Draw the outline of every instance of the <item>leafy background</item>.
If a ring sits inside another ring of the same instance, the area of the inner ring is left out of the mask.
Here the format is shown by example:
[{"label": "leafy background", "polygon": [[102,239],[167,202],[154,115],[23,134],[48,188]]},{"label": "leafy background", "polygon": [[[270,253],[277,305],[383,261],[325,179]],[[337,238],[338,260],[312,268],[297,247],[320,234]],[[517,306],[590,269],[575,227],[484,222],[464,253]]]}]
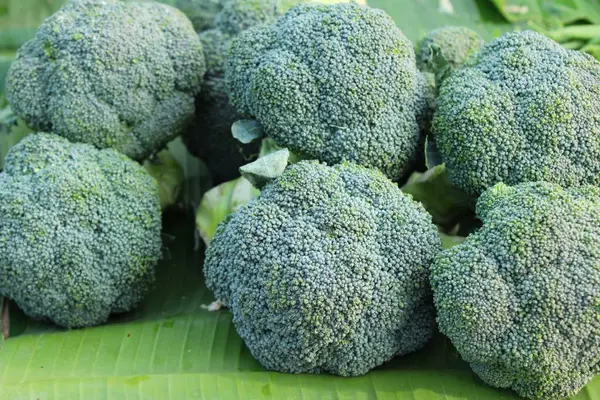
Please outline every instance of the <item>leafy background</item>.
[{"label": "leafy background", "polygon": [[[253,359],[237,334],[227,311],[210,312],[205,308],[213,299],[202,279],[203,242],[195,230],[195,207],[201,195],[209,186],[208,178],[198,163],[188,156],[180,143],[173,143],[171,149],[177,159],[183,161],[187,179],[181,203],[164,213],[164,258],[159,267],[156,288],[136,312],[115,317],[105,326],[69,331],[29,320],[9,301],[3,301],[1,324],[3,340],[0,349],[0,399],[7,399],[248,399],[406,399],[425,400],[448,399],[518,399],[512,392],[494,389],[481,382],[461,359],[447,339],[439,334],[421,351],[394,360],[362,377],[344,378],[325,375],[291,375],[266,371]],[[387,11],[411,40],[416,41],[428,30],[443,25],[465,25],[477,30],[484,38],[491,39],[514,27],[510,22],[520,24],[526,19],[507,5],[508,0],[494,0],[496,7],[488,0],[452,0],[454,14],[440,12],[440,0],[369,0],[370,5]],[[63,0],[0,0],[0,93],[3,88],[4,75],[16,49],[31,36],[43,18],[59,8]],[[595,379],[573,399],[600,399],[600,379]],[[580,14],[585,11],[578,0],[551,0]],[[513,0],[510,5],[540,6],[537,0]]]}]

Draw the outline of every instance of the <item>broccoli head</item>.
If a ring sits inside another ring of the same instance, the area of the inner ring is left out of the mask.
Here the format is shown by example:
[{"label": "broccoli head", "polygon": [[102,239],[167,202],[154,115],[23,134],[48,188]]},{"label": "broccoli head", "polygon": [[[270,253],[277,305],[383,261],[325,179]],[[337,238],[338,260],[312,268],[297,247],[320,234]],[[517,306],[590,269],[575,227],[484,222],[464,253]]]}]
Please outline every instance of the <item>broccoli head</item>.
[{"label": "broccoli head", "polygon": [[395,25],[393,20],[382,11],[353,3],[342,3],[333,5],[301,4],[291,9],[274,24],[256,26],[240,33],[232,42],[229,55],[225,60],[225,75],[230,92],[230,100],[239,113],[256,118],[263,127],[266,135],[271,137],[280,145],[308,158],[315,158],[332,164],[347,161],[379,169],[393,180],[404,175],[414,161],[419,137],[420,120],[426,106],[425,85],[416,67],[414,51],[410,42]]},{"label": "broccoli head", "polygon": [[207,70],[201,92],[196,98],[196,110],[194,122],[186,130],[183,136],[184,143],[191,153],[204,160],[212,173],[213,183],[219,183],[232,180],[239,176],[238,168],[257,157],[259,151],[259,141],[243,144],[231,136],[231,124],[244,117],[230,104],[228,89],[224,78],[225,70],[224,59],[228,55],[232,39],[242,31],[256,25],[274,23],[283,12],[295,5],[309,0],[289,0],[283,3],[279,0],[221,0],[222,11],[215,16],[215,27],[199,34],[207,64]]},{"label": "broccoli head", "polygon": [[331,167],[314,161],[301,161],[286,168],[280,176],[263,188],[260,196],[226,218],[219,226],[206,254],[204,270],[208,286],[220,301],[231,309],[235,326],[254,356],[268,369],[294,373],[316,373],[327,372],[346,376],[363,374],[395,356],[416,350],[427,342],[435,325],[427,280],[430,263],[442,246],[437,231],[423,207],[404,194],[380,172],[345,163]]},{"label": "broccoli head", "polygon": [[452,69],[460,66],[471,56],[480,50],[484,43],[484,41],[477,33],[467,27],[447,26],[430,31],[418,44],[416,50],[416,55],[417,65],[420,70],[438,75],[441,68],[448,68]]},{"label": "broccoli head", "polygon": [[477,203],[477,213],[484,225],[459,245],[439,254],[431,269],[431,281],[440,330],[450,338],[462,356],[485,382],[493,386],[514,389],[519,395],[534,399],[557,399],[573,395],[599,371],[600,349],[600,226],[600,189],[590,186],[566,189],[552,183],[528,182],[512,187],[500,183],[484,192]]},{"label": "broccoli head", "polygon": [[0,175],[0,293],[14,300],[28,316],[38,319],[47,319],[66,327],[80,327],[98,324],[106,321],[110,313],[131,310],[145,295],[154,279],[154,267],[161,254],[161,211],[157,184],[142,166],[113,149],[99,150],[88,144],[73,144],[58,135],[39,133],[27,137],[10,150],[6,158],[4,171]]},{"label": "broccoli head", "polygon": [[200,90],[205,63],[200,41],[191,24],[182,12],[167,5],[156,3],[130,3],[113,0],[72,0],[41,24],[34,38],[21,47],[7,77],[7,96],[15,112],[32,128],[42,131],[51,131],[72,141],[88,143],[100,148],[112,147],[135,159],[141,160],[181,133],[194,114],[194,97]]},{"label": "broccoli head", "polygon": [[499,181],[511,185],[531,181],[548,181],[567,187],[588,184],[600,184],[600,89],[600,63],[587,54],[565,49],[555,42],[537,33],[528,31],[507,34],[483,46],[480,52],[451,74],[441,86],[433,121],[433,136],[453,184],[476,196]]}]

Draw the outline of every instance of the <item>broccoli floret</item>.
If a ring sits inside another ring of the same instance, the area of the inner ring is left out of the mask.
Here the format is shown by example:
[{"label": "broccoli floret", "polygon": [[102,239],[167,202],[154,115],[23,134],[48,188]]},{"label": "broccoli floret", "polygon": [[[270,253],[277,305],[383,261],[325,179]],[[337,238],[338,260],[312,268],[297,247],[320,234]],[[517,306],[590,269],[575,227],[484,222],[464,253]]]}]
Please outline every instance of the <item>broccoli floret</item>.
[{"label": "broccoli floret", "polygon": [[444,69],[453,69],[462,65],[471,56],[480,50],[484,43],[484,41],[477,33],[466,27],[451,26],[447,26],[430,31],[417,45],[416,52],[416,59],[418,68],[422,71],[437,75],[444,74]]},{"label": "broccoli floret", "polygon": [[229,56],[225,61],[225,74],[230,92],[230,100],[239,112],[256,118],[262,125],[267,136],[296,153],[333,164],[344,161],[377,168],[393,179],[401,177],[410,167],[416,157],[420,120],[425,104],[424,86],[416,66],[414,51],[410,42],[383,11],[352,3],[331,5],[301,4],[291,9],[274,24],[257,26],[244,31],[233,40]]},{"label": "broccoli floret", "polygon": [[512,185],[529,181],[548,181],[567,187],[588,184],[600,184],[600,96],[600,63],[587,54],[562,48],[559,44],[537,33],[527,32],[509,33],[483,46],[480,52],[451,74],[442,84],[433,121],[433,135],[439,151],[448,169],[450,178],[455,185],[472,194],[477,195],[500,181]]},{"label": "broccoli floret", "polygon": [[90,143],[99,148],[113,147],[133,158],[141,160],[182,132],[194,113],[194,97],[200,90],[205,64],[200,41],[191,24],[184,14],[172,7],[157,3],[130,3],[113,0],[72,0],[41,24],[34,38],[23,45],[9,71],[7,81],[7,96],[15,112],[31,127],[40,131],[51,131],[75,142]]},{"label": "broccoli floret", "polygon": [[301,161],[286,168],[282,175],[266,186],[258,197],[227,218],[219,227],[207,251],[204,269],[207,284],[219,300],[231,309],[235,326],[254,356],[268,369],[294,373],[316,373],[327,372],[346,376],[363,374],[395,356],[416,350],[428,342],[435,324],[427,279],[430,263],[442,246],[437,231],[423,207],[404,194],[380,172],[345,163],[331,167],[314,161]]},{"label": "broccoli floret", "polygon": [[477,204],[478,217],[483,221],[483,226],[459,245],[439,254],[431,270],[431,281],[440,330],[450,338],[462,356],[485,382],[493,386],[514,389],[519,395],[534,399],[557,399],[573,395],[599,371],[600,349],[600,242],[600,189],[590,186],[566,189],[552,183],[530,182],[511,187],[500,183],[483,193]]},{"label": "broccoli floret", "polygon": [[113,149],[99,150],[88,144],[73,144],[54,134],[39,133],[27,137],[11,149],[5,160],[5,169],[0,175],[0,294],[14,300],[26,314],[36,319],[48,319],[63,327],[83,327],[105,322],[110,313],[130,311],[145,295],[154,279],[154,267],[161,254],[161,211],[157,183],[140,165]]}]

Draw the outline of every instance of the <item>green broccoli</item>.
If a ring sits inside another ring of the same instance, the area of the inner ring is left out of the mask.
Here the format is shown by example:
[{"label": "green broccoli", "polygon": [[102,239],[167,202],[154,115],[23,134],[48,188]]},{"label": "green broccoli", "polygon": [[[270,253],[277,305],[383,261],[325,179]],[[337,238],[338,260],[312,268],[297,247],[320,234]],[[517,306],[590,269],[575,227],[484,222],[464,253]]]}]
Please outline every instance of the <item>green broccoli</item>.
[{"label": "green broccoli", "polygon": [[426,109],[424,81],[416,67],[414,51],[411,44],[385,12],[353,3],[343,3],[332,5],[302,4],[291,9],[274,24],[257,26],[244,31],[233,40],[229,56],[225,59],[225,75],[230,92],[230,101],[239,112],[257,119],[263,127],[267,136],[296,153],[332,164],[347,161],[379,169],[392,179],[400,178],[410,169],[415,160],[420,136],[421,118]]},{"label": "green broccoli", "polygon": [[600,189],[592,186],[564,189],[554,183],[530,182],[511,187],[500,183],[484,192],[477,204],[477,213],[484,225],[461,244],[439,254],[431,268],[431,281],[440,330],[450,338],[464,360],[468,361],[475,373],[492,386],[514,389],[519,395],[534,399],[558,399],[576,394],[600,369],[600,249]]},{"label": "green broccoli", "polygon": [[416,46],[416,59],[418,68],[424,72],[430,73],[437,77],[440,83],[448,71],[461,66],[471,56],[479,51],[485,42],[477,33],[466,27],[446,26],[434,30],[428,33]]},{"label": "green broccoli", "polygon": [[215,27],[199,34],[206,60],[207,68],[202,90],[196,99],[196,109],[195,120],[184,133],[183,139],[189,151],[206,162],[212,174],[213,183],[217,184],[234,179],[239,176],[238,168],[256,158],[259,152],[260,141],[242,144],[231,136],[231,125],[242,117],[229,102],[229,95],[224,76],[224,58],[228,55],[232,39],[242,31],[256,25],[274,23],[283,12],[293,6],[310,0],[288,0],[283,3],[279,0],[220,0],[221,10],[215,17]]},{"label": "green broccoli", "polygon": [[27,137],[10,150],[6,158],[4,171],[0,175],[0,293],[14,300],[26,314],[36,319],[47,319],[65,327],[83,327],[105,322],[110,313],[130,311],[144,297],[154,279],[154,267],[161,254],[161,211],[157,184],[142,166],[113,149],[98,150],[87,144],[73,144],[55,134],[39,133]]},{"label": "green broccoli", "polygon": [[429,265],[442,246],[437,231],[423,207],[401,192],[398,187],[378,171],[346,163],[330,166],[313,161],[302,161],[287,167],[281,175],[262,189],[260,196],[227,217],[219,227],[207,250],[204,268],[207,284],[221,303],[232,309],[234,325],[254,356],[268,369],[294,373],[317,373],[326,372],[347,376],[362,374],[396,356],[416,350],[428,341],[435,326],[428,279]]},{"label": "green broccoli", "polygon": [[460,188],[476,196],[496,183],[503,182],[511,185],[531,181],[548,181],[567,187],[588,184],[600,184],[600,89],[600,63],[587,54],[562,48],[559,44],[537,33],[527,31],[507,34],[484,45],[479,53],[450,75],[441,86],[433,121],[432,133],[439,151],[448,169],[451,181]]},{"label": "green broccoli", "polygon": [[142,160],[181,132],[194,114],[194,97],[200,90],[205,64],[201,44],[191,24],[184,14],[172,7],[157,3],[130,3],[113,0],[73,0],[65,5],[40,26],[34,38],[22,46],[8,73],[6,90],[8,99],[16,113],[34,130],[51,131],[75,142],[90,143],[99,148],[113,147],[133,158]]}]

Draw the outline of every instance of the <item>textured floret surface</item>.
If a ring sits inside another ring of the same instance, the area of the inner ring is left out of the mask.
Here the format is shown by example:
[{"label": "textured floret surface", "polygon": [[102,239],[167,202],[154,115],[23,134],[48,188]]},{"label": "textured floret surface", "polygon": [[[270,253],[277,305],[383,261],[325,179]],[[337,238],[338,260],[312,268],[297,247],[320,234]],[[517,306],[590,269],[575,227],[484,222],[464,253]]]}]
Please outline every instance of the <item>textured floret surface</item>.
[{"label": "textured floret surface", "polygon": [[116,0],[72,0],[41,24],[34,38],[21,47],[8,73],[6,92],[14,111],[34,130],[51,131],[75,142],[89,143],[99,148],[113,147],[133,158],[141,160],[182,132],[194,114],[194,96],[200,91],[205,63],[200,41],[191,24],[182,12],[164,4],[145,2],[123,2]]},{"label": "textured floret surface", "polygon": [[419,140],[420,118],[426,107],[423,83],[416,67],[414,51],[410,42],[383,11],[352,3],[330,5],[301,4],[291,9],[273,25],[260,25],[244,31],[232,42],[230,56],[226,60],[226,77],[230,90],[230,100],[240,113],[252,116],[262,124],[265,132],[279,144],[297,153],[332,164],[347,161],[379,169],[392,179],[400,178],[410,167],[416,156],[416,148]]},{"label": "textured floret surface", "polygon": [[510,187],[501,183],[486,191],[477,202],[477,213],[484,226],[459,245],[440,253],[431,269],[431,282],[440,330],[450,338],[462,356],[485,382],[493,386],[514,389],[519,395],[534,399],[561,399],[575,394],[599,371],[600,353],[600,189],[591,186],[563,189],[556,184],[537,182]]},{"label": "textured floret surface", "polygon": [[522,182],[537,181],[553,182],[565,187],[600,183],[600,63],[585,53],[565,49],[547,37],[530,31],[507,34],[485,45],[477,56],[468,60],[463,68],[457,70],[447,78],[441,88],[433,121],[433,132],[436,143],[449,172],[451,180],[459,187],[476,195],[499,182],[515,185]]},{"label": "textured floret surface", "polygon": [[0,175],[0,293],[12,299],[30,316],[37,319],[46,319],[64,327],[82,327],[105,322],[110,313],[129,311],[143,298],[154,280],[154,267],[161,254],[161,212],[157,183],[140,165],[113,149],[98,150],[88,144],[71,144],[66,139],[52,134],[40,133],[29,136],[11,150],[6,158],[5,169]]},{"label": "textured floret surface", "polygon": [[430,217],[420,205],[404,194],[380,172],[349,164],[342,164],[331,167],[312,161],[302,161],[287,168],[281,176],[263,189],[260,197],[239,210],[220,225],[207,251],[205,266],[207,285],[232,312],[235,326],[253,354],[266,368],[291,373],[316,373],[327,372],[346,376],[363,374],[395,356],[416,350],[427,342],[435,326],[428,282],[429,265],[441,246],[439,237]]}]

